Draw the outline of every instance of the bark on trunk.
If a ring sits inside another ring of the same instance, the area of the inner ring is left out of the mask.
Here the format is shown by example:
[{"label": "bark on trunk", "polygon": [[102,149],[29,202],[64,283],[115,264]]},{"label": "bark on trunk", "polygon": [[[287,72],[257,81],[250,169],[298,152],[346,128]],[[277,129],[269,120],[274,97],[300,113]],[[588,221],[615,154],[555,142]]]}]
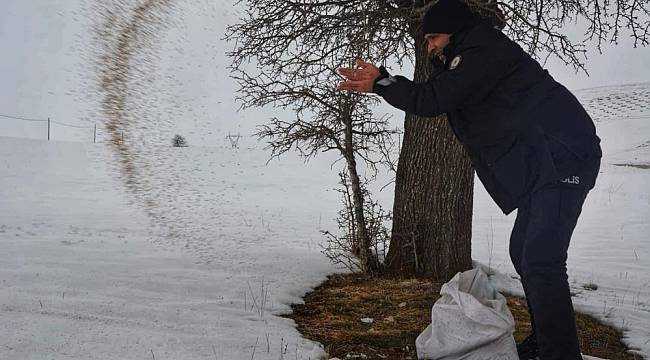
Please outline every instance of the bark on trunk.
[{"label": "bark on trunk", "polygon": [[[457,141],[444,116],[433,119],[406,114],[404,130],[404,138],[398,165],[396,179],[392,236],[386,264],[388,273],[399,275],[429,276],[441,281],[448,281],[455,273],[471,268],[471,236],[473,201],[473,170],[461,144]],[[432,70],[427,55],[423,37],[415,35],[416,52],[415,81],[425,81]]]}]

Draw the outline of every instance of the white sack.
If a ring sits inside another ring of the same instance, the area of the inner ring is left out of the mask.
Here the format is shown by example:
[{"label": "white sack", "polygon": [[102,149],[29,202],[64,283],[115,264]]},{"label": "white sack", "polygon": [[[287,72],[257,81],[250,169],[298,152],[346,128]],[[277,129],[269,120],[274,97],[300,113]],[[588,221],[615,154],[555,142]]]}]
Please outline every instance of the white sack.
[{"label": "white sack", "polygon": [[488,283],[488,276],[478,268],[457,274],[441,288],[441,297],[434,305],[432,309],[432,322],[416,340],[417,355],[419,359],[470,360],[519,360],[513,335],[515,322],[507,304],[506,299]]}]

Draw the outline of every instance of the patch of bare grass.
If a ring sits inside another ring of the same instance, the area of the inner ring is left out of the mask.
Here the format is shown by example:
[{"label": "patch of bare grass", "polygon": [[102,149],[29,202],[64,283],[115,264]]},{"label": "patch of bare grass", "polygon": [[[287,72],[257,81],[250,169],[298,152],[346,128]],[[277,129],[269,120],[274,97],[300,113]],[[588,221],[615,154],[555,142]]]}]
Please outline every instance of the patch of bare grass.
[{"label": "patch of bare grass", "polygon": [[[431,307],[438,298],[441,284],[425,279],[373,279],[357,274],[337,274],[329,277],[327,281],[305,296],[305,304],[293,305],[293,314],[288,316],[296,321],[299,331],[307,338],[322,343],[330,356],[344,359],[348,356],[365,355],[365,359],[389,359],[394,360],[417,359],[415,348],[415,339],[430,322]],[[622,333],[618,330],[606,325],[587,315],[577,313],[577,322],[582,352],[602,358],[631,360],[643,358],[637,355],[627,353],[627,348],[621,341]],[[530,323],[525,300],[517,297],[508,296],[508,303],[517,323],[516,340],[521,342],[530,332]],[[362,323],[361,318],[373,318],[373,323]]]}]

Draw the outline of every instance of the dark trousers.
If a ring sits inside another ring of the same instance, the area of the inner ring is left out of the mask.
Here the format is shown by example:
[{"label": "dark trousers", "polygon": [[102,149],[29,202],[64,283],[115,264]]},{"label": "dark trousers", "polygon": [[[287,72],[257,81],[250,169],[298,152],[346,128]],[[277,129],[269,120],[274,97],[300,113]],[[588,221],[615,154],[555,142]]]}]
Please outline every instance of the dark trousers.
[{"label": "dark trousers", "polygon": [[583,203],[589,190],[582,187],[564,183],[548,185],[528,196],[518,209],[517,215],[510,241],[510,256],[515,268],[521,279],[527,299],[532,326],[540,349],[540,360],[573,360],[582,359],[578,343],[574,311],[569,289],[566,264],[567,254],[571,236],[581,212]]}]

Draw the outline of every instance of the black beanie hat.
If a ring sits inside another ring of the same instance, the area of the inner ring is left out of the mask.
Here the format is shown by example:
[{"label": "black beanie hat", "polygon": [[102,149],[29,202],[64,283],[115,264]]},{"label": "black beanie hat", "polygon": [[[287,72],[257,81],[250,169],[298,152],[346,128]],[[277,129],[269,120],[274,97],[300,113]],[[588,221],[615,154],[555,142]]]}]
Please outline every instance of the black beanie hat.
[{"label": "black beanie hat", "polygon": [[430,8],[426,13],[422,22],[422,30],[423,34],[438,33],[453,34],[464,28],[466,24],[473,20],[476,16],[462,0],[440,0]]}]

